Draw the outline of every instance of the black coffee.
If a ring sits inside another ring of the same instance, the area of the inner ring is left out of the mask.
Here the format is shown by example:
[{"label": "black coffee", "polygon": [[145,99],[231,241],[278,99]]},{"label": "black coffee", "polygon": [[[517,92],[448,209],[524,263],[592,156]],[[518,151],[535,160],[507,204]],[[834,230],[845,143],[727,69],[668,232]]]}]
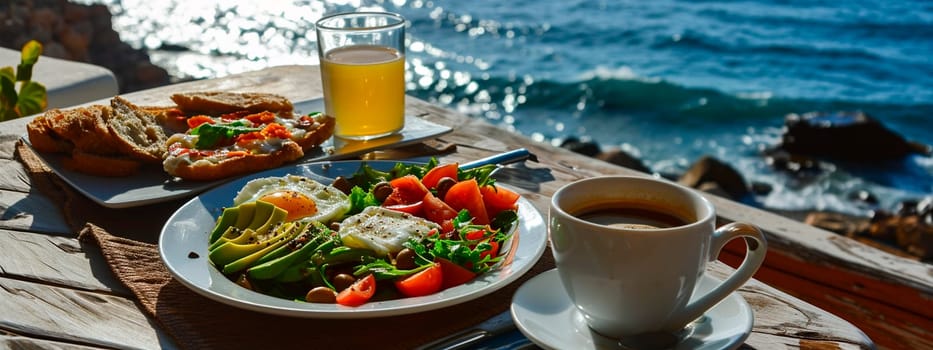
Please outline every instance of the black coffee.
[{"label": "black coffee", "polygon": [[580,219],[601,225],[621,228],[636,229],[655,229],[682,226],[694,221],[682,218],[666,208],[655,207],[641,203],[619,201],[592,205],[577,211],[573,215]]}]

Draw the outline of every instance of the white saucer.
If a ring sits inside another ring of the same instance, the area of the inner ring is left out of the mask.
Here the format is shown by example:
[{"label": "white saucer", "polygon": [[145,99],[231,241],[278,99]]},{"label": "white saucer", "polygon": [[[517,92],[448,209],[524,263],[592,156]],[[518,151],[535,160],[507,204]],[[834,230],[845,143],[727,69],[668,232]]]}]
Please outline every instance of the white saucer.
[{"label": "white saucer", "polygon": [[[557,270],[553,269],[536,276],[525,283],[516,291],[511,304],[511,315],[519,330],[534,343],[545,348],[558,349],[623,349],[631,347],[616,339],[608,338],[593,332],[588,328],[582,316],[572,304],[561,283]],[[687,326],[677,337],[669,335],[668,347],[675,349],[734,349],[743,343],[753,327],[753,313],[746,301],[738,293],[733,293],[699,319]],[[698,282],[697,291],[706,292],[719,283],[715,278],[706,275]]]}]

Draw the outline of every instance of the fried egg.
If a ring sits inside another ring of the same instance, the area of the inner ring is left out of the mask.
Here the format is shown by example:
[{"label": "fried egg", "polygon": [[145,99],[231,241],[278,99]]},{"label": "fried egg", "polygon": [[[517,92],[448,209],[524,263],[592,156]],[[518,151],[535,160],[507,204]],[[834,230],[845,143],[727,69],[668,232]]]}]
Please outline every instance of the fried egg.
[{"label": "fried egg", "polygon": [[234,206],[259,200],[270,203],[288,212],[286,221],[318,221],[324,223],[328,223],[341,217],[349,211],[351,205],[348,196],[341,191],[331,186],[324,185],[309,178],[293,175],[287,175],[282,177],[272,177],[255,179],[248,182],[238,193],[234,200]]},{"label": "fried egg", "polygon": [[376,206],[366,207],[361,213],[345,218],[340,226],[339,234],[344,245],[349,247],[371,249],[379,255],[385,255],[399,252],[404,248],[403,243],[413,238],[419,240],[427,236],[433,231],[440,231],[440,226],[433,222],[408,214]]}]

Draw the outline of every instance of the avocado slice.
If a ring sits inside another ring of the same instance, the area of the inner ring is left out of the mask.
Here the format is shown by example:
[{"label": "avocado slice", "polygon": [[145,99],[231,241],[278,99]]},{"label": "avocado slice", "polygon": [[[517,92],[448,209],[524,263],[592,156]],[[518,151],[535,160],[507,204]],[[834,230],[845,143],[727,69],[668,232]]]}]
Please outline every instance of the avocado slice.
[{"label": "avocado slice", "polygon": [[[237,214],[233,223],[225,229],[223,233],[216,239],[212,241],[209,241],[209,250],[215,249],[222,244],[231,239],[241,236],[243,229],[247,227],[252,222],[256,204],[255,202],[249,202],[228,209],[236,208]],[[217,230],[216,225],[214,230]],[[226,213],[227,209],[223,211]],[[212,230],[212,237],[214,232]]]},{"label": "avocado slice", "polygon": [[309,259],[316,250],[321,247],[330,244],[334,244],[334,240],[327,240],[327,233],[331,231],[318,222],[313,222],[307,226],[305,230],[287,245],[292,251],[285,255],[269,261],[250,267],[247,271],[249,277],[257,279],[273,279],[294,264]]},{"label": "avocado slice", "polygon": [[277,234],[258,245],[263,246],[259,250],[244,256],[223,266],[223,273],[230,274],[245,269],[251,266],[262,257],[284,245],[296,237],[301,232],[299,224],[293,223],[286,223],[275,230]]},{"label": "avocado slice", "polygon": [[[250,242],[259,230],[262,225],[268,222],[270,215],[275,214],[276,209],[283,210],[276,207],[270,203],[259,201],[240,204],[240,214],[234,227],[238,229],[232,232],[226,232],[216,241],[209,246],[209,250],[213,251],[221,245],[229,241],[239,244],[245,244]],[[250,214],[244,217],[244,213]],[[285,214],[287,217],[287,210]]]},{"label": "avocado slice", "polygon": [[209,258],[216,266],[220,267],[263,249],[274,243],[276,239],[282,239],[284,234],[288,233],[287,231],[278,229],[278,224],[282,222],[287,215],[287,211],[276,207],[272,206],[272,210],[266,218],[264,223],[255,229],[248,228],[242,231],[241,235],[220,244],[209,252]]},{"label": "avocado slice", "polygon": [[277,207],[270,203],[262,201],[255,201],[255,212],[252,219],[251,223],[247,227],[252,229],[257,230],[269,221],[266,219],[271,215],[274,210],[284,210]]},{"label": "avocado slice", "polygon": [[240,211],[240,207],[229,207],[224,209],[222,215],[218,218],[215,226],[210,235],[209,243],[213,243],[223,235],[229,227],[233,226],[236,222]]}]

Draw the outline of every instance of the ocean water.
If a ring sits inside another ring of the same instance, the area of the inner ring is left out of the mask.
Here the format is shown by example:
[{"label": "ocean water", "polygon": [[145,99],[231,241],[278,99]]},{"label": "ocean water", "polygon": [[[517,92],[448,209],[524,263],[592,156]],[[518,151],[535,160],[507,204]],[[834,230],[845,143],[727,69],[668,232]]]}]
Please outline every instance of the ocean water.
[{"label": "ocean water", "polygon": [[[803,179],[772,169],[760,152],[779,143],[785,114],[862,110],[910,140],[933,145],[933,1],[729,1],[445,0],[417,1],[81,0],[85,3],[106,3],[115,15],[114,26],[125,42],[149,49],[153,60],[179,78],[210,78],[282,64],[317,64],[313,22],[326,14],[360,9],[398,12],[409,20],[407,51],[407,92],[543,142],[558,145],[569,136],[594,141],[605,149],[620,148],[641,158],[655,173],[680,174],[702,155],[712,155],[741,171],[748,181],[771,184],[773,191],[753,198],[753,204],[785,210],[830,210],[863,215],[876,208],[892,209],[899,201],[933,196],[933,160],[918,155],[887,163],[858,164],[828,164],[825,172]],[[864,190],[880,200],[876,207],[854,202],[851,197]]]}]

